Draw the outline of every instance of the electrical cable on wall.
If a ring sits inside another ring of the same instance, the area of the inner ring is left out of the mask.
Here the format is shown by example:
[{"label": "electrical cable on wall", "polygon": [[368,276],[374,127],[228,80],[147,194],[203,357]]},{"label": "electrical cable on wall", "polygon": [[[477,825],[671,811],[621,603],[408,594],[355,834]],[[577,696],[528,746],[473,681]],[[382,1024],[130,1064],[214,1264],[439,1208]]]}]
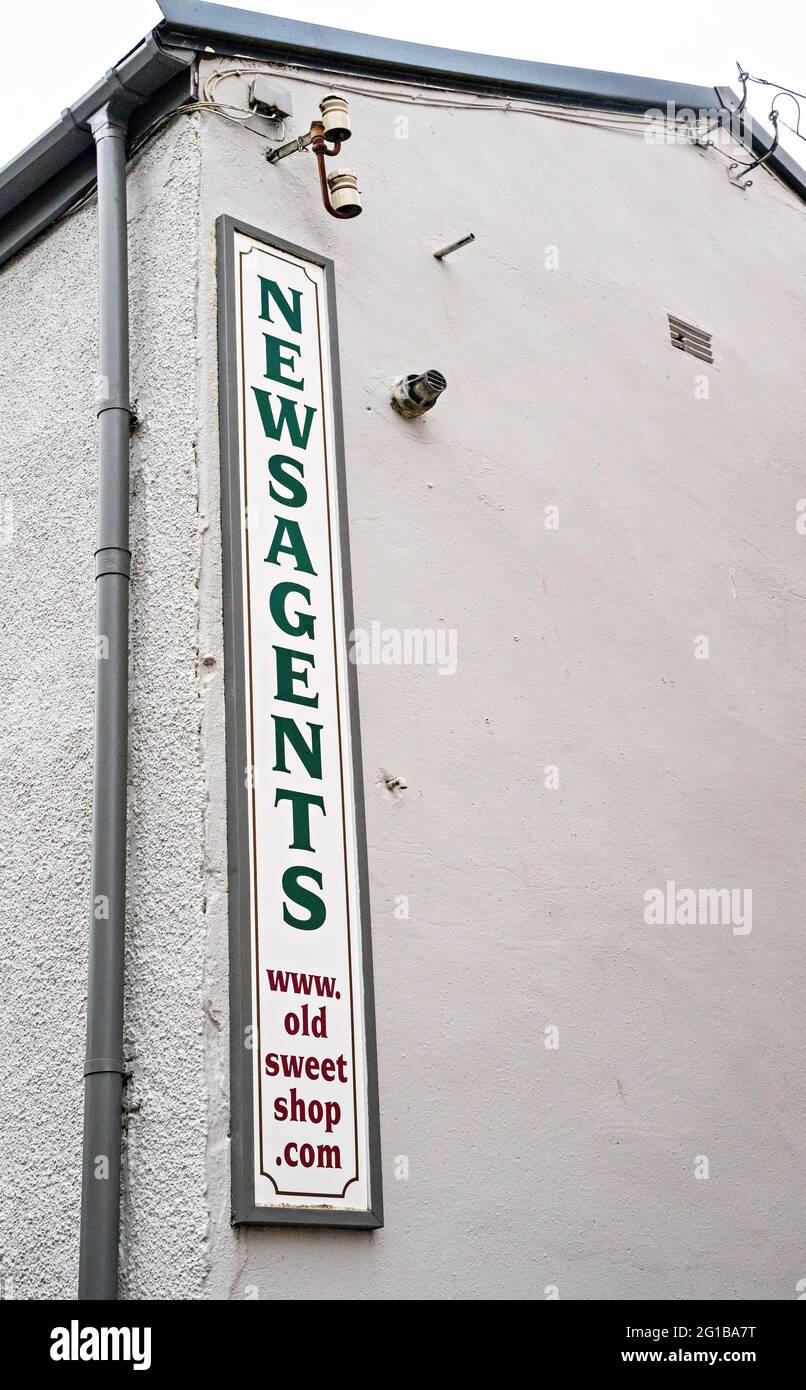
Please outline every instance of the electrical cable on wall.
[{"label": "electrical cable on wall", "polygon": [[[536,116],[551,120],[645,138],[650,126],[661,127],[673,138],[668,143],[691,143],[703,145],[716,124],[697,121],[675,122],[660,114],[650,122],[647,113],[602,113],[573,106],[560,106],[536,101],[492,98],[480,95],[471,100],[460,100],[450,96],[447,89],[419,84],[417,90],[405,91],[398,88],[372,89],[343,82],[338,74],[331,74],[338,89],[364,98],[428,108],[482,112],[489,111]],[[182,115],[206,111],[239,126],[272,145],[285,139],[285,120],[280,121],[280,132],[276,136],[249,124],[258,113],[252,108],[221,100],[217,95],[219,84],[231,79],[252,79],[261,75],[272,77],[285,72],[296,81],[322,87],[322,80],[288,65],[270,67],[248,66],[220,68],[205,79],[199,99],[184,103],[154,121],[139,134],[130,147],[129,160],[134,160],[154,134]],[[746,73],[738,63],[740,81],[744,78],[742,99],[733,116],[739,114],[745,107],[747,81],[777,87],[776,95],[790,95],[798,108],[798,127],[800,123],[800,109],[797,98],[806,96]],[[59,216],[58,221],[79,211],[94,195],[94,185]],[[756,168],[761,161],[748,161],[744,166],[734,160],[735,168]],[[806,138],[799,130],[780,121],[802,139]],[[776,142],[763,159],[774,152]],[[732,157],[717,149],[717,153]]]}]

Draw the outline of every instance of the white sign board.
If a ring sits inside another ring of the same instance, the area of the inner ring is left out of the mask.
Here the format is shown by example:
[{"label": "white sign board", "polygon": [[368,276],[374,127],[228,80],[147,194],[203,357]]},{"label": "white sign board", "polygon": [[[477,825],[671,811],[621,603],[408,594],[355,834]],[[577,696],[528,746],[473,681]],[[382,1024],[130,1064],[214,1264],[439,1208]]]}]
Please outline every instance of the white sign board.
[{"label": "white sign board", "polygon": [[232,997],[233,1211],[236,1222],[288,1220],[369,1226],[381,1225],[376,1083],[355,672],[346,655],[351,616],[332,264],[223,217],[219,222],[220,359],[225,595]]}]

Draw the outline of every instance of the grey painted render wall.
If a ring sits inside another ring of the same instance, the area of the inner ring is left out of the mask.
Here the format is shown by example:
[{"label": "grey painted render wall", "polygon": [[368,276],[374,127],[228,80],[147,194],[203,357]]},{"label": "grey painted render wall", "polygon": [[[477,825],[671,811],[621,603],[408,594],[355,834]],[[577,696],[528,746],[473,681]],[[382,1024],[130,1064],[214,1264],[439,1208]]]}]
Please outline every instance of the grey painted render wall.
[{"label": "grey painted render wall", "polygon": [[[367,210],[343,225],[323,213],[310,155],[267,166],[260,137],[211,115],[180,117],[131,171],[134,438],[128,1044],[132,1065],[124,1211],[124,1291],[129,1298],[532,1297],[792,1297],[803,1269],[804,1065],[800,844],[803,801],[804,574],[795,503],[806,493],[802,466],[806,207],[761,172],[745,196],[729,185],[721,155],[534,116],[424,106],[363,79],[351,99],[355,135],[339,161],[357,170]],[[356,624],[457,629],[460,666],[452,678],[427,667],[360,666],[387,1221],[379,1233],[229,1227],[227,929],[214,220],[226,212],[336,259]],[[75,1281],[90,817],[95,326],[94,212],[91,204],[27,250],[0,273],[1,495],[14,503],[14,538],[2,547],[4,700],[0,702],[3,991],[0,1242],[18,1297],[69,1296]],[[685,887],[751,887],[754,928],[646,926],[643,894],[670,879]],[[403,422],[387,405],[393,377],[430,366],[446,372],[449,391],[424,422]],[[714,332],[716,364],[708,368],[667,345],[666,309]],[[301,132],[329,85],[287,74]],[[432,249],[471,229],[477,242],[440,266]],[[404,775],[408,790],[388,793],[381,769]],[[710,637],[710,659],[695,660],[697,636]],[[559,790],[544,787],[546,766],[559,766]],[[559,530],[544,527],[547,506],[559,507]]]},{"label": "grey painted render wall", "polygon": [[[806,491],[802,466],[806,208],[762,172],[746,196],[728,184],[725,156],[532,116],[419,106],[408,91],[380,101],[383,85],[352,81],[353,137],[336,162],[357,170],[366,212],[352,223],[334,223],[320,207],[312,158],[301,154],[270,168],[254,135],[209,118],[202,139],[199,458],[211,491],[201,612],[218,635],[213,220],[226,212],[336,260],[356,625],[457,629],[460,667],[453,678],[423,667],[359,666],[378,1022],[386,1223],[381,1233],[229,1230],[223,1096],[208,1162],[212,1215],[208,1292],[218,1298],[442,1297],[655,1297],[792,1298],[803,1271],[804,1053],[800,847],[803,804],[804,538],[795,531],[796,501]],[[652,928],[643,921],[645,890],[675,878],[679,886],[753,888],[756,920],[748,937],[719,926]],[[424,422],[404,422],[388,408],[389,384],[399,373],[429,367],[445,372],[449,390]],[[203,734],[210,795],[210,861],[224,867],[220,691],[211,687]],[[715,334],[713,369],[667,345],[667,308]],[[226,907],[223,890],[208,910],[215,1015],[225,1016]],[[294,134],[306,129],[329,82],[293,78]],[[430,252],[472,229],[476,242],[441,265]],[[207,1056],[213,1095],[223,1086],[222,1051]],[[390,795],[378,770],[404,774],[409,790]],[[695,660],[696,636],[710,637],[710,659]],[[560,766],[560,789],[543,786],[548,764]],[[560,507],[560,530],[543,525],[549,505]],[[559,1028],[559,1050],[545,1048],[546,1026]],[[398,896],[409,897],[409,920],[394,917]],[[698,1155],[709,1157],[710,1178],[695,1177]],[[559,249],[559,269],[546,270],[546,247]]]}]

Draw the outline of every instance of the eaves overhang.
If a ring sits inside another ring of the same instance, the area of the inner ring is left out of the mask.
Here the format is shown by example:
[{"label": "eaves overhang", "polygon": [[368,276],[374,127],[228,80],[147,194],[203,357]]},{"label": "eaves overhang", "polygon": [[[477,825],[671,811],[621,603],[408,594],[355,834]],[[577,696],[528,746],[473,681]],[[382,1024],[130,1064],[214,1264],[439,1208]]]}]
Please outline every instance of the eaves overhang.
[{"label": "eaves overhang", "polygon": [[157,0],[165,20],[159,31],[167,42],[234,56],[271,58],[275,61],[400,80],[433,82],[443,86],[498,93],[506,91],[574,104],[635,111],[667,105],[709,110],[719,105],[716,89],[615,73],[546,64],[424,45],[303,22],[197,0]]},{"label": "eaves overhang", "polygon": [[[733,111],[739,100],[732,90],[452,50],[363,34],[196,0],[158,0],[164,21],[47,130],[0,171],[0,266],[54,222],[94,185],[94,151],[88,123],[90,115],[113,96],[130,103],[132,138],[137,139],[154,121],[192,97],[196,54],[234,56],[485,94],[518,96],[550,103],[631,112],[660,110]],[[806,174],[786,152],[778,148],[766,162],[769,169],[806,201]],[[748,117],[741,135],[754,157],[768,153],[773,137]]]},{"label": "eaves overhang", "polygon": [[194,54],[186,49],[167,51],[156,31],[141,42],[53,124],[0,171],[0,266],[51,224],[95,183],[95,150],[89,124],[91,115],[112,99],[127,107],[131,116],[131,135],[135,140],[154,120],[191,97]]},{"label": "eaves overhang", "polygon": [[[525,60],[446,49],[349,31],[197,0],[157,0],[165,20],[158,31],[170,45],[227,56],[250,58],[401,81],[418,82],[490,95],[510,95],[545,102],[634,113],[654,110],[707,112],[734,111],[740,102],[732,88],[694,85],[627,74],[538,63]],[[806,173],[786,151],[778,147],[765,162],[768,168],[806,202]],[[747,115],[737,133],[755,159],[769,153],[774,137]]]}]

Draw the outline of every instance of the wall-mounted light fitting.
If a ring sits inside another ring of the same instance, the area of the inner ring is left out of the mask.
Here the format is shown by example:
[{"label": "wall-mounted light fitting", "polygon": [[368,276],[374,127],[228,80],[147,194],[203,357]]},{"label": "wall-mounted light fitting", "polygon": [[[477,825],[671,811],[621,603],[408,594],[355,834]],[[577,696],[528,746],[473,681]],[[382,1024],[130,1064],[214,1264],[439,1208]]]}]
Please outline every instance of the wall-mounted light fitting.
[{"label": "wall-mounted light fitting", "polygon": [[352,135],[347,99],[332,92],[320,101],[321,120],[313,121],[308,132],[267,153],[266,157],[269,163],[274,164],[291,154],[302,151],[310,147],[316,157],[323,205],[334,218],[343,219],[355,217],[362,212],[361,197],[355,173],[346,169],[338,169],[327,175],[324,156],[332,157],[340,154],[341,144]]}]

